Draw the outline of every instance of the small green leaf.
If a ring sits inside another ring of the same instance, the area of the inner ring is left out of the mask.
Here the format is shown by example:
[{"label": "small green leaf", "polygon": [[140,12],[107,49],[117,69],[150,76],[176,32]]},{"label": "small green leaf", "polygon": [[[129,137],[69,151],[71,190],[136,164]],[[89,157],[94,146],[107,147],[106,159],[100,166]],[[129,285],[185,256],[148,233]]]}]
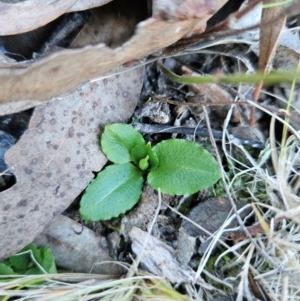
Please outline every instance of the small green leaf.
[{"label": "small green leaf", "polygon": [[81,200],[80,207],[80,212],[83,218],[84,219],[94,221],[111,219],[112,217],[116,217],[121,214],[132,208],[138,201],[142,191],[143,179],[141,175],[141,171],[130,163],[120,165],[112,165],[107,167],[97,175],[97,176],[89,185],[86,190],[86,191]]},{"label": "small green leaf", "polygon": [[147,151],[145,143],[144,145],[136,145],[131,151],[131,157],[133,161],[137,166],[139,162],[139,161],[147,155]]},{"label": "small green leaf", "polygon": [[220,177],[218,164],[212,156],[204,149],[195,143],[193,142],[180,139],[170,139],[162,142],[153,147],[153,151],[157,154],[159,161],[159,166],[148,174],[148,181],[151,186],[156,189],[160,188],[163,193],[174,195],[178,195],[191,194],[215,184]]},{"label": "small green leaf", "polygon": [[27,251],[31,251],[33,256],[39,264],[40,262],[41,264],[42,258],[40,252],[36,245],[34,243],[30,243],[30,244],[26,246],[22,249],[15,255],[14,255],[8,258],[12,266],[15,270],[17,272],[21,273],[21,274],[27,270],[31,266],[33,266],[33,262],[31,260],[31,256],[30,252],[24,253],[26,254],[20,254]]},{"label": "small green leaf", "polygon": [[122,164],[132,161],[130,151],[137,145],[144,145],[145,143],[143,136],[136,130],[131,126],[126,124],[114,123],[116,124],[107,125],[101,138],[101,146],[102,150],[109,160],[113,162],[113,163]]},{"label": "small green leaf", "polygon": [[40,274],[44,273],[40,266],[42,266],[46,272],[51,273],[57,273],[56,266],[54,261],[54,257],[50,248],[44,247],[39,250],[34,243],[31,243],[25,247],[16,254],[12,256],[0,263],[0,274],[24,274],[29,275]]},{"label": "small green leaf", "polygon": [[23,251],[31,250],[33,255],[33,256],[38,263],[41,263],[42,261],[42,257],[40,253],[40,251],[37,246],[33,243],[30,243],[30,244],[26,246],[19,252],[17,253],[25,252]]},{"label": "small green leaf", "polygon": [[149,167],[149,163],[148,160],[149,162],[149,157],[147,154],[147,156],[139,161],[139,168],[144,171],[145,170]]},{"label": "small green leaf", "polygon": [[[31,243],[25,247],[15,255],[8,258],[9,262],[16,272],[20,274],[41,274],[44,272],[36,265],[38,264],[42,266],[48,273],[56,273],[56,267],[52,253],[50,248],[45,247],[38,249],[36,245]],[[32,255],[36,261],[36,262],[32,260]],[[21,254],[25,252],[25,254]]]},{"label": "small green leaf", "polygon": [[2,261],[0,262],[6,264],[7,266],[11,266],[11,264],[9,258],[7,258]]},{"label": "small green leaf", "polygon": [[44,274],[40,268],[36,266],[33,266],[33,267],[27,270],[24,274],[27,275],[35,275]]},{"label": "small green leaf", "polygon": [[13,269],[9,266],[2,262],[0,262],[0,275],[12,275],[16,274]]},{"label": "small green leaf", "polygon": [[50,248],[46,247],[44,247],[40,249],[40,252],[42,257],[42,261],[41,265],[45,270],[46,272],[51,273],[57,273],[57,271],[53,254]]},{"label": "small green leaf", "polygon": [[19,255],[17,254],[10,257],[9,258],[11,265],[16,272],[21,272],[26,270],[28,266],[31,261],[30,258],[30,254],[28,253],[24,253],[26,254],[21,254]]},{"label": "small green leaf", "polygon": [[148,160],[149,165],[146,169],[148,168],[149,170],[154,169],[158,166],[158,158],[156,153],[152,150],[150,142],[145,145],[138,145],[133,148],[131,152],[131,156],[133,160],[134,163],[138,166],[139,166],[141,160],[149,156],[149,162]]}]

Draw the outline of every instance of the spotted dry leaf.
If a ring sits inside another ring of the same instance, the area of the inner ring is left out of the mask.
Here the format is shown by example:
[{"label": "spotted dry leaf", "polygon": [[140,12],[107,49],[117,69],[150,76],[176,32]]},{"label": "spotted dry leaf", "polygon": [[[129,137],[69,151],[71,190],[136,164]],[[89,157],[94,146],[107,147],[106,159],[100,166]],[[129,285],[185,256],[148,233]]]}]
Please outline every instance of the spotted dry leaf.
[{"label": "spotted dry leaf", "polygon": [[30,122],[28,131],[23,135],[18,143],[6,153],[6,161],[16,176],[17,182],[14,186],[0,194],[0,229],[1,237],[0,260],[13,254],[30,242],[59,214],[64,211],[77,196],[83,191],[94,176],[93,171],[99,171],[106,162],[105,156],[101,153],[98,142],[100,126],[107,123],[124,122],[131,116],[135,108],[142,84],[143,71],[141,67],[124,72],[130,68],[121,67],[112,72],[123,72],[123,73],[90,84],[86,84],[72,93],[59,98],[55,98],[46,104],[36,107],[34,114]]}]

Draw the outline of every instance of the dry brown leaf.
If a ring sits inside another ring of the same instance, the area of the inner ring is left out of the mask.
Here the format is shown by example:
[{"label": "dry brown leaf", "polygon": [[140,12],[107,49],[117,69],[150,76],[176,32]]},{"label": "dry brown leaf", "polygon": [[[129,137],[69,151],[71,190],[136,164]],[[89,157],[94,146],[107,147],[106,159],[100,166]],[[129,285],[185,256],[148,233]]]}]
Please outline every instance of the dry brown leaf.
[{"label": "dry brown leaf", "polygon": [[0,68],[5,67],[3,66],[8,67],[14,67],[18,66],[18,63],[14,61],[16,60],[11,59],[6,56],[0,51]]},{"label": "dry brown leaf", "polygon": [[[283,6],[275,6],[271,8],[264,8],[262,12],[261,23],[263,24],[260,28],[259,54],[259,70],[262,70],[266,72],[277,46],[278,40],[286,20],[286,16],[283,13]],[[263,3],[268,4],[281,2],[281,0],[264,0]],[[276,20],[276,22],[273,21]]]},{"label": "dry brown leaf", "polygon": [[74,92],[59,98],[52,99],[49,103],[38,106],[30,122],[28,131],[22,136],[19,142],[6,153],[6,161],[17,177],[17,182],[14,186],[0,194],[0,227],[1,239],[0,260],[15,253],[34,239],[59,213],[63,212],[76,197],[83,191],[94,176],[93,171],[99,171],[106,162],[106,159],[100,150],[98,140],[99,126],[107,123],[120,122],[125,122],[132,114],[136,105],[142,83],[143,73],[143,68],[138,68],[128,71],[129,68],[119,67],[115,72],[124,72],[118,75],[96,82],[84,85]]},{"label": "dry brown leaf", "polygon": [[0,105],[0,116],[10,114],[15,113],[26,110],[33,107],[43,103],[42,101],[36,101],[24,100],[26,101],[21,100],[17,102],[13,102]]},{"label": "dry brown leaf", "polygon": [[[260,31],[259,48],[259,56],[258,69],[263,72],[266,73],[268,70],[269,65],[274,54],[278,43],[279,38],[286,20],[286,15],[282,14],[284,10],[282,5],[281,5],[270,8],[264,8],[262,12]],[[253,100],[257,102],[262,86],[262,82],[257,85],[253,96]],[[251,109],[250,123],[251,127],[255,125],[255,109],[254,105]],[[263,3],[268,4],[274,3],[275,4],[281,2],[281,0],[264,0]],[[276,22],[273,21],[276,20]]]},{"label": "dry brown leaf", "polygon": [[153,16],[169,20],[183,20],[193,18],[202,18],[206,16],[215,12],[219,7],[220,1],[216,0],[210,1],[212,0],[157,0],[153,2]]},{"label": "dry brown leaf", "polygon": [[104,5],[114,0],[78,0],[76,1],[74,1],[74,3],[68,12],[73,11],[81,11],[96,7]]},{"label": "dry brown leaf", "polygon": [[120,275],[126,271],[119,265],[113,263],[108,251],[106,238],[79,224],[66,216],[60,215],[54,221],[43,233],[36,238],[34,242],[39,246],[45,246],[50,247],[55,259],[55,263],[60,267],[74,272],[103,274],[116,275]]},{"label": "dry brown leaf", "polygon": [[0,36],[17,34],[30,31],[40,27],[48,23],[57,18],[64,13],[76,11],[85,10],[105,4],[113,0],[46,0],[42,1],[36,0],[28,0],[26,1],[20,2],[13,4],[0,2],[0,11],[1,15],[0,22]]},{"label": "dry brown leaf", "polygon": [[[151,18],[139,24],[135,35],[127,42],[123,46],[113,50],[102,44],[94,46],[88,46],[82,49],[71,49],[52,54],[48,57],[35,62],[28,63],[23,67],[13,69],[9,67],[1,67],[0,72],[1,91],[0,98],[0,103],[17,102],[21,100],[28,100],[32,101],[32,106],[35,105],[34,100],[47,100],[63,93],[83,82],[96,77],[116,66],[137,59],[154,52],[173,43],[190,32],[196,27],[201,26],[204,30],[207,19],[212,15],[208,15],[200,20],[195,19],[173,22],[166,22]],[[9,111],[3,111],[9,107],[0,107],[0,115],[9,114]],[[225,0],[217,1],[219,7],[227,1]],[[11,104],[10,108],[14,107],[16,113],[18,104]]]}]

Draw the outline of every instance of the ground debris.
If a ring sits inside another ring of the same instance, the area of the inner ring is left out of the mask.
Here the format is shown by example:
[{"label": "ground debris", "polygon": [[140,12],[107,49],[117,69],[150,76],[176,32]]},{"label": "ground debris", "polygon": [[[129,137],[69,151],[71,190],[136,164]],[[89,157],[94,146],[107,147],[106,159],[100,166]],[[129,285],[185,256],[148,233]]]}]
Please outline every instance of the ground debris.
[{"label": "ground debris", "polygon": [[106,238],[99,235],[87,228],[79,224],[66,216],[60,215],[55,220],[44,232],[35,239],[35,243],[39,246],[46,246],[50,247],[55,257],[56,264],[63,268],[76,272],[85,273],[95,273],[115,275],[121,275],[124,271],[121,266],[112,262],[112,258],[109,256],[108,249],[106,245]]},{"label": "ground debris", "polygon": [[148,233],[143,231],[136,227],[134,227],[130,230],[129,235],[132,241],[132,250],[136,255],[140,255],[142,251],[144,251],[143,255],[141,259],[141,264],[143,268],[156,275],[161,276],[165,278],[172,283],[195,283],[207,286],[202,278],[195,279],[196,273],[190,268],[185,269],[181,268],[179,263],[176,259],[176,255],[174,249],[158,239],[150,235],[148,239],[147,238]]},{"label": "ground debris", "polygon": [[[133,226],[135,226],[145,231],[147,230],[147,227],[154,215],[158,201],[157,193],[152,187],[147,184],[144,188],[140,201],[136,208],[122,218],[121,225],[121,231],[124,236],[126,241],[127,241],[129,237],[129,233]],[[169,196],[164,196],[163,198],[168,204]]]},{"label": "ground debris", "polygon": [[[205,201],[200,203],[194,207],[191,211],[187,217],[200,226],[199,228],[193,224],[188,220],[184,220],[180,229],[180,231],[191,237],[199,237],[201,244],[198,253],[203,254],[206,250],[210,244],[213,238],[214,234],[223,224],[230,215],[232,208],[230,201],[226,198],[222,197],[215,198],[211,198]],[[234,219],[229,226],[233,227],[238,225],[237,221],[238,220]],[[183,235],[179,235],[179,239],[186,239]],[[179,240],[178,245],[183,244]],[[207,234],[211,233],[212,235]]]}]

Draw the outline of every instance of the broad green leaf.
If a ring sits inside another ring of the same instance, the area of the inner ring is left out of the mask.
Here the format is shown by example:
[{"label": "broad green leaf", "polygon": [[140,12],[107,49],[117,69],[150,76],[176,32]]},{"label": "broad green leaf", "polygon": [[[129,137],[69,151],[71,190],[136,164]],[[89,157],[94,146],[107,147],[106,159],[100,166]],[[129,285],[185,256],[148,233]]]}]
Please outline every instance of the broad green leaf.
[{"label": "broad green leaf", "polygon": [[131,126],[126,124],[114,123],[116,124],[107,125],[101,138],[101,146],[102,150],[108,159],[114,163],[121,164],[127,163],[132,161],[130,151],[137,145],[144,145],[145,143],[143,136],[136,130]]},{"label": "broad green leaf", "polygon": [[150,142],[145,145],[138,145],[133,148],[131,152],[131,156],[134,163],[138,166],[140,165],[141,160],[145,159],[148,155],[149,156],[148,161],[149,164],[148,170],[155,169],[158,165],[158,158],[156,153],[152,150]]},{"label": "broad green leaf", "polygon": [[143,179],[141,173],[141,171],[130,163],[120,165],[112,165],[107,167],[97,175],[97,176],[89,185],[86,190],[86,191],[81,200],[80,207],[80,212],[83,218],[84,219],[94,221],[111,219],[112,217],[116,217],[121,214],[132,208],[138,201],[142,191]]},{"label": "broad green leaf", "polygon": [[2,262],[0,262],[0,275],[12,275],[16,274],[13,269],[9,266]]},{"label": "broad green leaf", "polygon": [[150,171],[148,175],[148,182],[152,187],[156,189],[160,188],[163,193],[173,195],[178,195],[191,194],[215,184],[220,177],[218,165],[214,158],[204,149],[196,143],[180,139],[170,139],[162,142],[153,147],[153,151],[157,154],[159,161],[158,167],[154,170]]}]

